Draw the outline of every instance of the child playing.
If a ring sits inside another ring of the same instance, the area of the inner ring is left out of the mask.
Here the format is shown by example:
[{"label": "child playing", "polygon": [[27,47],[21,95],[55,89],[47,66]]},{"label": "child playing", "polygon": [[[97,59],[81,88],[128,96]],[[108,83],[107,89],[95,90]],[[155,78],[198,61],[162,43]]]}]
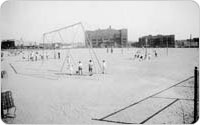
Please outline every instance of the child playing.
[{"label": "child playing", "polygon": [[102,62],[102,74],[105,74],[106,67],[106,63],[104,59]]},{"label": "child playing", "polygon": [[82,75],[83,73],[82,68],[82,64],[80,60],[78,66],[78,71],[79,75]]},{"label": "child playing", "polygon": [[48,61],[48,53],[46,51],[46,58]]},{"label": "child playing", "polygon": [[155,50],[155,57],[157,57],[157,52]]},{"label": "child playing", "polygon": [[91,77],[93,68],[93,64],[92,60],[89,60],[89,74]]},{"label": "child playing", "polygon": [[151,58],[151,54],[149,52],[148,54],[148,60],[152,59]]},{"label": "child playing", "polygon": [[60,59],[60,52],[58,52],[58,59]]},{"label": "child playing", "polygon": [[113,47],[111,47],[111,53],[113,53]]}]

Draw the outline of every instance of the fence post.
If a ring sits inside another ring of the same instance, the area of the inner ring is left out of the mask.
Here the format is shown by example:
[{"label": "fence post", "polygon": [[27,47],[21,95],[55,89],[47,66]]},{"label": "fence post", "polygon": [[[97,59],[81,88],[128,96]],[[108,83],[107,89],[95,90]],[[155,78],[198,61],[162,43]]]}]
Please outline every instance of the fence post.
[{"label": "fence post", "polygon": [[194,122],[193,123],[197,122],[198,118],[198,71],[197,67],[195,67],[194,72]]}]

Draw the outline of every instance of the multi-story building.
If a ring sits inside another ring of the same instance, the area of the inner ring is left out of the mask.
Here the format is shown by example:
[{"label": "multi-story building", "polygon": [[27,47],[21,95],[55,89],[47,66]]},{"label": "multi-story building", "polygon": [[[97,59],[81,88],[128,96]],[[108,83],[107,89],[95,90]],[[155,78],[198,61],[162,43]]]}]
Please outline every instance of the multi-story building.
[{"label": "multi-story building", "polygon": [[1,49],[12,49],[16,48],[15,41],[14,39],[9,39],[11,40],[2,40],[1,43]]},{"label": "multi-story building", "polygon": [[93,31],[86,31],[86,40],[90,40],[92,44],[93,47],[112,47],[110,46],[117,47],[123,47],[127,45],[128,38],[127,37],[127,29],[121,29],[119,30],[113,29],[110,27],[107,29],[100,29]]},{"label": "multi-story building", "polygon": [[179,48],[199,48],[199,38],[194,38],[192,39],[178,40],[176,40],[176,47]]},{"label": "multi-story building", "polygon": [[155,47],[173,47],[171,48],[175,47],[175,35],[155,35],[157,36],[147,35],[149,36],[144,36],[139,38],[139,44],[140,46]]}]

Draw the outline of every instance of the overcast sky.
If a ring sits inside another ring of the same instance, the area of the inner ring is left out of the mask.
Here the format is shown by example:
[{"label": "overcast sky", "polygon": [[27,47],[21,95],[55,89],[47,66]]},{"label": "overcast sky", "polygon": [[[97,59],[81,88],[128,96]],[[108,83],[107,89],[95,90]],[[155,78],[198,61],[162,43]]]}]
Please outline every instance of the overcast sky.
[{"label": "overcast sky", "polygon": [[114,29],[127,28],[128,30],[128,41],[137,41],[139,37],[150,34],[154,35],[159,34],[175,34],[175,39],[188,39],[191,33],[193,37],[199,37],[199,10],[198,6],[195,2],[189,1],[108,1],[93,1],[48,1],[8,1],[3,3],[1,7],[0,19],[1,33],[1,39],[18,39],[23,38],[24,40],[41,42],[42,38],[42,33],[50,31],[59,28],[72,24],[79,22],[82,22],[86,29],[91,30],[108,28],[110,24]]}]

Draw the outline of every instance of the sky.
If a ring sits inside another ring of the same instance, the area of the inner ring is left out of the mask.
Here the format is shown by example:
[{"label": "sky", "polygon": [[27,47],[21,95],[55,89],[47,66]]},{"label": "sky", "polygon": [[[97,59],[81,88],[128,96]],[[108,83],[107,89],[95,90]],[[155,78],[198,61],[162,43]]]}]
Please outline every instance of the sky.
[{"label": "sky", "polygon": [[147,35],[154,35],[161,34],[166,35],[171,34],[175,34],[175,40],[184,39],[188,39],[192,33],[192,37],[199,37],[199,31],[200,27],[199,22],[199,5],[192,1],[6,1],[1,5],[0,16],[0,38],[3,39],[21,39],[21,38],[25,41],[32,41],[41,42],[43,33],[73,24],[78,22],[82,22],[86,30],[104,29],[110,26],[115,29],[120,29],[124,28],[128,29],[128,41],[138,41],[139,37]]}]

